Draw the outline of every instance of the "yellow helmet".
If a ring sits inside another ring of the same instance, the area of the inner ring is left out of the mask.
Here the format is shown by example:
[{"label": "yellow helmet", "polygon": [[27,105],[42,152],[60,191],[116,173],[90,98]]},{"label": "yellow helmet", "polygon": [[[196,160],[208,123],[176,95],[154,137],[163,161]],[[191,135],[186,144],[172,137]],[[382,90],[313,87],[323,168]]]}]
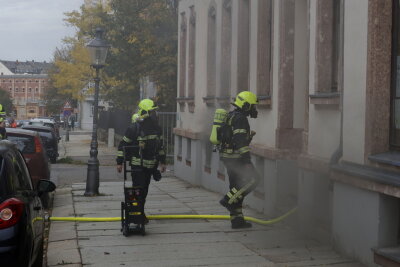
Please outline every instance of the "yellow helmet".
[{"label": "yellow helmet", "polygon": [[5,110],[4,112],[3,107],[0,103],[0,115],[5,115]]},{"label": "yellow helmet", "polygon": [[249,91],[242,91],[237,95],[234,103],[233,104],[238,107],[246,111],[250,110],[251,106],[254,105],[258,104],[258,100],[256,95],[253,93]]},{"label": "yellow helmet", "polygon": [[138,107],[138,114],[141,118],[145,118],[149,116],[149,113],[150,111],[158,109],[158,108],[155,104],[153,100],[149,99],[144,99],[140,101]]}]

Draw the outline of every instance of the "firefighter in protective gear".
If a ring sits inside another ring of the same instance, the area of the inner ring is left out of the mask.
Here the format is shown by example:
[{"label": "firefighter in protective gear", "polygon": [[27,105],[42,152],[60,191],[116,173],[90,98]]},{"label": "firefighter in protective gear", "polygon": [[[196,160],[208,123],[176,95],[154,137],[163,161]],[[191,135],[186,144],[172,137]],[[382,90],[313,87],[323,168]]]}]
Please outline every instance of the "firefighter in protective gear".
[{"label": "firefighter in protective gear", "polygon": [[143,99],[138,106],[138,116],[127,129],[123,138],[119,144],[118,148],[117,163],[117,171],[122,172],[122,164],[124,159],[123,150],[123,146],[135,146],[131,151],[132,158],[130,163],[132,171],[132,186],[139,189],[136,192],[136,197],[142,202],[142,213],[144,216],[145,223],[149,222],[144,213],[144,206],[148,192],[150,182],[152,175],[157,180],[161,179],[160,172],[157,170],[159,163],[161,172],[165,172],[166,168],[166,158],[163,146],[162,130],[158,124],[156,109],[158,108],[151,99]]},{"label": "firefighter in protective gear", "polygon": [[257,185],[259,180],[259,176],[255,168],[251,162],[249,145],[255,132],[251,131],[247,117],[256,118],[258,113],[256,107],[258,100],[256,95],[248,91],[243,91],[238,94],[233,105],[236,108],[228,114],[226,121],[231,132],[229,140],[222,144],[220,154],[221,159],[226,167],[229,178],[229,183],[230,191],[220,200],[220,204],[226,208],[230,212],[232,228],[248,228],[252,226],[251,223],[245,221],[242,212],[242,204],[245,196],[251,192]]},{"label": "firefighter in protective gear", "polygon": [[6,113],[1,104],[0,105],[0,139],[3,140],[7,138],[6,129],[5,121],[6,117]]}]

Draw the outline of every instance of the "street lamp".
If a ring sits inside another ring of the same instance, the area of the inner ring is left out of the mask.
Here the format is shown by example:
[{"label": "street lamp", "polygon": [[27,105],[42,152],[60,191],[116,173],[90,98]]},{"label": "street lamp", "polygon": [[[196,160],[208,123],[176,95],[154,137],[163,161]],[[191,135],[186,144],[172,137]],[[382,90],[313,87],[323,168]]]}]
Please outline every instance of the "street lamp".
[{"label": "street lamp", "polygon": [[100,82],[99,74],[99,70],[104,67],[108,49],[110,47],[102,38],[103,30],[97,27],[96,32],[96,37],[93,39],[86,45],[88,49],[91,59],[91,66],[96,69],[95,85],[94,104],[93,119],[93,123],[92,138],[90,148],[90,157],[87,164],[88,164],[86,185],[85,196],[95,196],[99,194],[99,162],[97,157],[98,153],[97,131],[98,113],[99,82]]}]

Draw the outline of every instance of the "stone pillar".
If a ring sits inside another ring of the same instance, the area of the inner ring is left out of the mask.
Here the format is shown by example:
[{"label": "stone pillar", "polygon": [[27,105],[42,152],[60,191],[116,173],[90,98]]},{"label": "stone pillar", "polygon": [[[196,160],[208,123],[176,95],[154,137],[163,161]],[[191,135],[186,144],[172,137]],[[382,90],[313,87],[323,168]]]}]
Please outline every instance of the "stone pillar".
[{"label": "stone pillar", "polygon": [[279,4],[280,13],[279,18],[279,45],[280,49],[279,53],[278,96],[278,125],[276,131],[276,144],[277,148],[288,148],[300,151],[302,143],[302,129],[293,129],[294,96],[294,37],[295,28],[294,24],[295,20],[295,0],[281,0]]}]

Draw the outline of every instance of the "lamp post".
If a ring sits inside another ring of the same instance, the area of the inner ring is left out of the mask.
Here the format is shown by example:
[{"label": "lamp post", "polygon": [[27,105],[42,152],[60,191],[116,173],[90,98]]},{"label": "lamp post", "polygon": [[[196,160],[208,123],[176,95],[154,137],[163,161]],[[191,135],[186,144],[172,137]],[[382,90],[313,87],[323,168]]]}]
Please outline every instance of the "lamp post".
[{"label": "lamp post", "polygon": [[103,30],[97,27],[96,32],[96,37],[90,41],[87,45],[91,59],[91,66],[96,69],[95,84],[94,104],[93,117],[93,123],[92,138],[90,148],[90,157],[87,164],[88,164],[86,185],[85,196],[95,196],[99,194],[99,162],[97,157],[98,153],[97,131],[98,113],[99,84],[100,80],[99,75],[99,70],[104,66],[107,53],[109,46],[102,38]]}]

